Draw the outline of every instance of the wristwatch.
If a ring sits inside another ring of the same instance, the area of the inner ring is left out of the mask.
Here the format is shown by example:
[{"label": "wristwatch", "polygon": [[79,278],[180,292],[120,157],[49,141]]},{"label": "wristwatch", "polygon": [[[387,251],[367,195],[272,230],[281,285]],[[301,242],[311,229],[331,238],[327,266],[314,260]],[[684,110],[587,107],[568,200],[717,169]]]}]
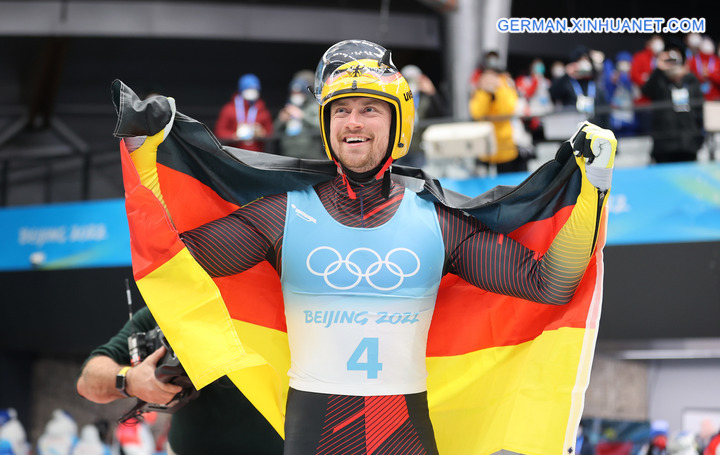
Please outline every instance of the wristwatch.
[{"label": "wristwatch", "polygon": [[126,387],[127,389],[127,383],[126,376],[131,367],[129,366],[125,366],[116,374],[116,382],[115,386],[118,391],[126,397],[132,397],[127,392]]}]

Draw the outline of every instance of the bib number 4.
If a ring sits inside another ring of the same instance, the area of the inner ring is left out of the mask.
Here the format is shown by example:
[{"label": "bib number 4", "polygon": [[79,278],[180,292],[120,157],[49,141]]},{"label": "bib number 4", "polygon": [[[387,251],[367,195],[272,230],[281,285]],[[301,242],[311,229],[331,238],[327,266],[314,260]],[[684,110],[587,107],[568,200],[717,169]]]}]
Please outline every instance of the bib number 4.
[{"label": "bib number 4", "polygon": [[363,338],[355,350],[347,361],[347,370],[352,371],[366,371],[368,379],[378,379],[378,372],[382,370],[382,363],[379,362],[379,338]]}]

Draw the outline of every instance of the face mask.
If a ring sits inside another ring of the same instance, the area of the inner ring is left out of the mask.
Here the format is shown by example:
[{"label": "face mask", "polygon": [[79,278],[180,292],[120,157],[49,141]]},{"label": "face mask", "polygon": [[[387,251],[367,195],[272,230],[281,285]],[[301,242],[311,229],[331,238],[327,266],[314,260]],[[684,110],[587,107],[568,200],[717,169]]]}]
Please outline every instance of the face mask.
[{"label": "face mask", "polygon": [[500,62],[499,58],[492,56],[487,59],[485,66],[487,69],[496,71],[500,71]]},{"label": "face mask", "polygon": [[617,70],[624,73],[629,72],[631,67],[631,63],[627,61],[621,61],[617,63]]},{"label": "face mask", "polygon": [[242,95],[242,97],[246,100],[251,102],[256,101],[259,97],[259,91],[256,89],[254,89],[250,88],[252,89],[247,89],[243,90]]},{"label": "face mask", "polygon": [[296,106],[300,106],[305,102],[306,98],[305,94],[299,93],[294,93],[290,95],[289,100],[290,103]]},{"label": "face mask", "polygon": [[661,40],[655,39],[651,41],[650,46],[651,51],[655,54],[657,54],[663,51],[664,49],[664,42]]},{"label": "face mask", "polygon": [[699,51],[704,54],[712,54],[714,51],[714,46],[713,41],[705,39],[707,40],[703,40],[699,48]]},{"label": "face mask", "polygon": [[698,47],[700,44],[702,40],[700,35],[696,34],[693,33],[688,36],[688,46],[693,47]]},{"label": "face mask", "polygon": [[541,62],[539,62],[534,64],[532,69],[533,73],[537,74],[541,74],[541,75],[545,73],[545,67],[543,63]]},{"label": "face mask", "polygon": [[577,69],[578,73],[585,75],[591,74],[592,70],[592,65],[589,61],[585,60],[581,60],[578,62]]},{"label": "face mask", "polygon": [[565,73],[564,67],[561,65],[554,65],[552,68],[551,73],[553,77],[553,78],[557,78],[562,77]]}]

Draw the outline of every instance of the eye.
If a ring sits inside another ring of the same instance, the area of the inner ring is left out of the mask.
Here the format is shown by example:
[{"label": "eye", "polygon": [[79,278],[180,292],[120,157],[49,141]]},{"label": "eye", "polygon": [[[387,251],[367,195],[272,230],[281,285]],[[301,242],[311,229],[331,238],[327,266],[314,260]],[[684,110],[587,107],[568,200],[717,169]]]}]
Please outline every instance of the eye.
[{"label": "eye", "polygon": [[379,115],[385,115],[388,111],[387,107],[383,103],[379,102],[375,102],[365,105],[362,111],[370,114]]},{"label": "eye", "polygon": [[381,114],[384,112],[383,108],[381,105],[377,104],[371,104],[366,106],[365,105],[364,111],[368,113],[377,114],[375,115]]}]

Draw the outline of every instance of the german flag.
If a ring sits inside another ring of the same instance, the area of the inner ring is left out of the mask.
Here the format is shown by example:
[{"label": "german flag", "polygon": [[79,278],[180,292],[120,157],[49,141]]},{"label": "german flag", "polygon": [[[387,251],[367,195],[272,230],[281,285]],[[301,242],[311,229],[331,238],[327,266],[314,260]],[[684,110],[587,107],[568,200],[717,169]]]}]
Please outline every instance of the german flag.
[{"label": "german flag", "polygon": [[[122,81],[112,83],[112,96],[119,115],[115,135],[125,139],[120,142],[134,277],[149,308],[198,389],[226,374],[282,435],[290,358],[279,277],[266,261],[238,275],[213,279],[195,262],[178,234],[223,216],[260,197],[306,187],[332,178],[337,171],[331,161],[302,160],[223,147],[205,125],[175,111],[174,100],[159,95],[141,101]],[[604,246],[606,219],[603,211],[593,256],[572,302],[563,306],[543,305],[478,289],[454,275],[446,275],[441,285],[427,345],[428,398],[440,454],[489,454],[504,450],[533,455],[573,453],[591,367],[601,306]],[[582,172],[566,142],[556,156],[516,187],[498,187],[473,199],[442,188],[438,181],[415,169],[393,165],[393,177],[428,200],[463,210],[498,232],[505,234],[544,254],[574,207],[581,189]],[[142,145],[130,152],[127,143],[140,135]],[[172,122],[169,134],[165,127]]]}]

